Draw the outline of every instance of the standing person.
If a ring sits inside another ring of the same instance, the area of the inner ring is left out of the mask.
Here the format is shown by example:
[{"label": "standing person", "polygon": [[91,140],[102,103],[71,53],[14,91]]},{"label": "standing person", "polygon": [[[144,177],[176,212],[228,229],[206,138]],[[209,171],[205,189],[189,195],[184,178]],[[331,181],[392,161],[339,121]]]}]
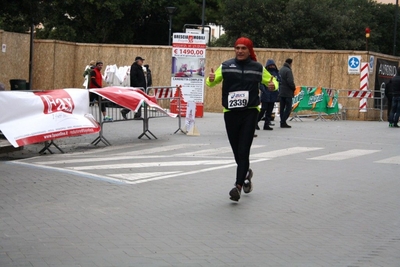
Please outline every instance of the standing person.
[{"label": "standing person", "polygon": [[[131,66],[130,73],[130,87],[142,87],[144,92],[146,92],[146,78],[143,69],[143,63],[145,59],[139,56],[138,55],[135,59],[135,60]],[[130,111],[129,109],[125,108],[121,109],[121,113],[124,119],[127,119],[127,115]],[[138,111],[133,117],[137,119],[141,117],[141,109],[140,107]]]},{"label": "standing person", "polygon": [[[86,68],[83,74],[84,79],[85,77],[84,85],[86,89],[89,89],[90,83],[90,75],[92,71],[95,67],[96,63],[93,59],[92,61],[90,61],[88,66]],[[95,99],[97,98],[95,93],[91,93],[90,91],[89,96],[89,100],[90,106],[93,106],[94,104]]]},{"label": "standing person", "polygon": [[153,86],[152,85],[152,74],[148,64],[145,64],[144,66],[146,70],[146,88],[149,87]]},{"label": "standing person", "polygon": [[[103,68],[103,64],[101,61],[97,61],[99,62],[96,62],[95,68],[91,71],[90,76],[89,88],[102,88],[102,84],[103,80],[101,72],[102,66]],[[102,102],[100,106],[104,119],[104,121],[110,121],[114,120],[110,117],[108,116],[106,116],[106,104]],[[98,96],[98,100],[100,104],[100,96]]]},{"label": "standing person", "polygon": [[[260,98],[261,102],[261,112],[259,113],[257,122],[259,122],[265,114],[265,119],[264,123],[263,130],[274,130],[271,126],[272,112],[276,101],[278,97],[279,91],[277,90],[270,91],[266,85],[262,84],[260,86],[261,94]],[[281,78],[277,67],[273,59],[268,59],[266,63],[266,70],[280,82]],[[256,128],[257,130],[261,130],[260,129],[257,123]]]},{"label": "standing person", "polygon": [[280,69],[279,73],[281,77],[281,81],[279,89],[280,103],[280,128],[291,128],[286,121],[289,117],[292,109],[292,99],[294,96],[295,86],[294,79],[291,67],[293,59],[289,58],[285,60],[284,66]]},{"label": "standing person", "polygon": [[[245,193],[251,193],[253,186],[251,180],[253,173],[249,167],[250,163],[249,157],[259,111],[259,107],[260,102],[259,95],[259,87],[260,83],[268,85],[271,79],[270,73],[256,60],[256,56],[253,50],[253,43],[249,38],[241,37],[236,40],[234,45],[235,57],[224,62],[216,69],[215,74],[213,69],[206,80],[206,84],[211,87],[222,82],[222,104],[224,108],[224,115],[225,127],[237,166],[235,187],[229,193],[231,201],[239,201],[242,188]],[[277,88],[279,86],[275,78],[271,87]]]},{"label": "standing person", "polygon": [[387,116],[389,122],[389,119],[392,107],[392,99],[393,101],[392,92],[392,78],[385,86],[385,95],[387,98]]},{"label": "standing person", "polygon": [[392,99],[392,105],[390,115],[388,120],[389,122],[389,127],[392,127],[399,128],[398,121],[399,121],[400,111],[400,67],[398,67],[396,76],[395,76],[389,81],[391,91]]}]

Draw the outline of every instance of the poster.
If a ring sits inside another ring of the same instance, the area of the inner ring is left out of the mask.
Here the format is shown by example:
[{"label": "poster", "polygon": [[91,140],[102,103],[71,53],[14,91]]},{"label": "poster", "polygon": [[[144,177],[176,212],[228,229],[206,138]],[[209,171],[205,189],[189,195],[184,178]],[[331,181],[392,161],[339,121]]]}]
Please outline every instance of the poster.
[{"label": "poster", "polygon": [[205,73],[206,43],[206,34],[178,33],[174,33],[173,36],[172,55],[171,78],[171,86],[181,86],[183,99],[186,103],[191,102],[202,105],[204,101],[204,85],[205,81],[204,77]]},{"label": "poster", "polygon": [[332,89],[328,89],[321,87],[304,87],[297,86],[295,91],[295,95],[292,101],[292,112],[298,112],[304,110],[308,110],[321,113],[332,114],[339,112],[338,103],[338,95],[337,90]]}]

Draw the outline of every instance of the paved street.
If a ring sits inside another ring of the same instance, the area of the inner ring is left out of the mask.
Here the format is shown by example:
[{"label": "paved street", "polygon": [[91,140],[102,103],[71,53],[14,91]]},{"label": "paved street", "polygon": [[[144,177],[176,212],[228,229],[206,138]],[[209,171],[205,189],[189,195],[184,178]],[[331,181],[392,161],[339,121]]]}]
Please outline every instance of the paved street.
[{"label": "paved street", "polygon": [[178,127],[177,119],[159,118],[150,120],[150,130],[158,139],[137,138],[142,132],[141,121],[106,123],[103,134],[113,146],[89,145],[98,135],[91,135],[55,140],[66,153],[62,154],[52,146],[53,154],[38,155],[43,145],[31,145],[17,152],[0,154],[0,266],[187,266],[386,266],[400,266],[400,148],[400,129],[388,128],[387,122],[335,121],[315,121],[311,118],[288,122],[293,129],[282,129],[275,125],[273,131],[257,131],[258,137],[254,139],[251,156],[251,167],[254,172],[254,191],[247,195],[243,194],[238,203],[230,201],[228,193],[233,186],[236,166],[226,136],[222,114],[205,113],[203,118],[195,119],[200,136],[187,136],[181,133],[173,134]]}]

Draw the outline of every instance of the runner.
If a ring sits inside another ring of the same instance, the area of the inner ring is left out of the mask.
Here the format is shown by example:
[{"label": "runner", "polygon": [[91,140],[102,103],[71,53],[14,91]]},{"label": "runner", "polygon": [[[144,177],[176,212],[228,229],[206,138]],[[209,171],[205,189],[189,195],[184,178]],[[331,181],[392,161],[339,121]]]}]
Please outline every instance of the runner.
[{"label": "runner", "polygon": [[250,164],[250,150],[254,136],[259,110],[260,99],[259,98],[259,86],[261,82],[266,85],[272,90],[278,90],[278,82],[257,60],[253,48],[253,43],[249,38],[241,37],[236,40],[234,47],[235,53],[235,57],[224,62],[214,72],[213,67],[206,81],[207,86],[213,87],[222,81],[222,104],[224,108],[224,118],[227,135],[232,149],[237,166],[235,187],[229,193],[231,201],[239,201],[242,188],[245,193],[251,193],[253,186],[251,180],[253,173],[249,168]]}]

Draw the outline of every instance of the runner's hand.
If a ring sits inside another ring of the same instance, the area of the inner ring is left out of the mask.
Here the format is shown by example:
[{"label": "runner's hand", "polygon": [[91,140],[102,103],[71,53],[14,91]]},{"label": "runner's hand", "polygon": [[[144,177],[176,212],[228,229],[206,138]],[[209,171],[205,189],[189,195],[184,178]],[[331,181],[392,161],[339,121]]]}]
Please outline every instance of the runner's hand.
[{"label": "runner's hand", "polygon": [[213,68],[211,68],[211,71],[209,75],[209,81],[212,82],[213,82],[215,78],[215,74]]}]

